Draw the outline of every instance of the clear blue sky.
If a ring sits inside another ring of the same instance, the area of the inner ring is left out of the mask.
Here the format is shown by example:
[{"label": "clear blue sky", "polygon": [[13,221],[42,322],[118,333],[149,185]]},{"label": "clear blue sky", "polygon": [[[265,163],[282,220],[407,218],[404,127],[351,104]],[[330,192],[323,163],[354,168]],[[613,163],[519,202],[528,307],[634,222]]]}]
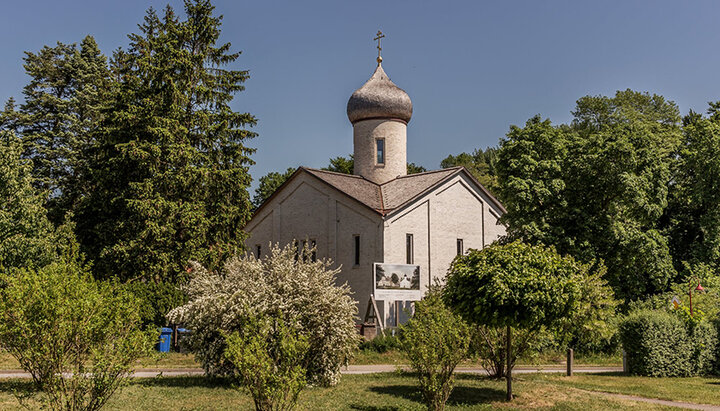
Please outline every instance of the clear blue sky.
[{"label": "clear blue sky", "polygon": [[[608,95],[625,88],[661,94],[677,103],[684,114],[690,109],[704,112],[708,101],[720,100],[720,1],[434,1],[225,1],[215,0],[216,12],[225,16],[222,38],[244,52],[235,67],[250,70],[251,78],[233,103],[236,109],[257,115],[259,137],[250,144],[258,148],[252,173],[256,179],[267,172],[297,165],[324,167],[330,157],[352,153],[352,129],[344,112],[349,95],[365,82],[374,69],[376,50],[372,39],[379,28],[387,35],[383,44],[384,68],[393,81],[408,92],[414,102],[414,114],[408,130],[408,160],[434,170],[442,159],[448,155],[496,144],[512,124],[520,125],[537,113],[556,122],[567,122],[576,99],[585,95]],[[150,5],[161,10],[168,1],[28,0],[7,2],[0,17],[0,99],[21,98],[21,90],[27,79],[22,68],[23,50],[36,51],[46,44],[78,42],[88,33],[94,36],[105,53],[127,45],[127,34],[134,31]],[[182,1],[173,0],[168,3],[181,11]]]}]

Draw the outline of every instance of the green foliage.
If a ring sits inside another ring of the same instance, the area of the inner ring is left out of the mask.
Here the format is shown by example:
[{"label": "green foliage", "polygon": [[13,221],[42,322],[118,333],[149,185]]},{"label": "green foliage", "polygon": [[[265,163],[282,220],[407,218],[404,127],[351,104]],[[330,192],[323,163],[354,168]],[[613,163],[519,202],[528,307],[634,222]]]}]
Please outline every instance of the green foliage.
[{"label": "green foliage", "polygon": [[[671,302],[675,296],[680,300],[680,310],[686,311],[686,314],[679,314],[689,316],[689,291],[692,290],[693,311],[702,313],[703,318],[712,321],[720,318],[720,276],[704,264],[693,265],[685,264],[684,271],[690,274],[691,280],[671,284],[669,291],[652,296],[642,301],[635,302],[629,306],[631,310],[642,309],[663,310],[667,312],[677,312]],[[704,291],[700,292],[694,290],[699,283],[704,287]]]},{"label": "green foliage", "polygon": [[463,166],[486,188],[492,193],[497,196],[499,194],[496,168],[497,154],[497,148],[489,147],[484,150],[480,149],[476,149],[472,154],[464,152],[457,155],[450,155],[441,161],[440,165],[442,169],[459,166]]},{"label": "green foliage", "polygon": [[625,318],[620,325],[620,336],[623,347],[627,354],[627,360],[629,371],[633,374],[658,377],[681,376],[688,376],[692,374],[693,366],[691,359],[693,348],[685,324],[677,317],[671,314],[660,311],[639,310],[632,313]]},{"label": "green foliage", "polygon": [[25,100],[17,115],[16,129],[24,144],[24,157],[32,160],[36,186],[49,196],[48,207],[53,220],[58,224],[62,222],[67,212],[73,210],[84,190],[81,185],[83,181],[82,174],[87,171],[85,157],[102,117],[102,106],[108,102],[107,94],[110,89],[110,75],[106,58],[100,51],[92,36],[86,36],[80,45],[58,43],[53,47],[44,46],[38,53],[26,52],[24,68],[31,81],[22,90]]},{"label": "green foliage", "polygon": [[54,230],[47,218],[44,206],[44,195],[33,187],[33,179],[31,173],[31,163],[27,160],[21,160],[21,143],[10,131],[0,131],[0,199],[0,269],[18,268],[23,267],[34,268],[41,267],[52,261],[56,246],[54,239]]},{"label": "green foliage", "polygon": [[330,159],[330,163],[327,167],[323,168],[323,170],[336,172],[346,174],[353,174],[354,170],[354,159],[352,153],[348,158],[340,156]]},{"label": "green foliage", "polygon": [[[470,355],[480,360],[481,365],[492,378],[502,378],[507,376],[507,327],[494,327],[482,325],[474,325],[471,329]],[[512,329],[510,361],[510,369],[514,368],[517,359],[521,357],[525,358],[529,355],[536,354],[547,342],[552,340],[552,334],[543,331],[539,332],[522,329]]]},{"label": "green foliage", "polygon": [[[223,355],[227,344],[222,333],[243,332],[247,317],[255,315],[263,316],[280,309],[287,323],[297,325],[299,333],[306,338],[310,345],[306,361],[308,383],[333,386],[340,377],[340,367],[348,362],[353,352],[357,349],[359,338],[355,325],[357,308],[347,285],[339,286],[335,285],[335,278],[339,270],[330,268],[333,262],[326,260],[296,259],[296,249],[290,244],[281,249],[276,245],[270,247],[269,253],[260,260],[251,255],[232,258],[226,262],[223,269],[218,272],[209,271],[197,263],[192,263],[192,279],[184,288],[190,299],[187,303],[171,311],[168,316],[169,320],[193,330],[189,340],[192,350],[209,375],[232,375],[236,370]],[[303,253],[311,253],[310,249],[304,249]]]},{"label": "green foliage", "polygon": [[253,199],[253,204],[255,208],[258,208],[298,169],[290,167],[284,173],[274,172],[269,173],[259,179],[259,185],[256,189]]},{"label": "green foliage", "polygon": [[114,54],[111,64],[113,76],[112,97],[92,151],[94,155],[88,158],[92,179],[88,195],[84,197],[77,214],[78,236],[89,258],[93,259],[97,278],[105,278],[116,275],[123,281],[137,278],[150,282],[181,282],[186,278],[185,269],[190,259],[200,261],[212,268],[219,266],[223,260],[242,249],[244,236],[241,229],[250,216],[251,206],[247,189],[251,180],[248,169],[252,162],[249,156],[254,150],[245,146],[246,141],[256,135],[245,128],[257,122],[251,114],[234,112],[230,106],[235,94],[242,91],[248,72],[223,68],[238,60],[239,53],[230,51],[230,43],[219,43],[221,17],[213,15],[213,6],[206,0],[188,1],[184,3],[186,19],[181,20],[169,6],[160,18],[153,9],[148,11],[138,33],[130,35],[130,47]]},{"label": "green foliage", "polygon": [[32,377],[36,387],[44,393],[44,398],[54,410],[96,410],[102,407],[113,393],[128,380],[135,360],[149,350],[153,335],[140,331],[140,319],[134,298],[116,285],[94,281],[86,268],[75,262],[61,260],[39,269],[24,269],[0,272],[0,346],[12,355]]},{"label": "green foliage", "polygon": [[454,369],[467,356],[470,338],[468,327],[460,317],[445,307],[439,293],[430,291],[423,300],[415,303],[415,313],[411,320],[407,322],[403,328],[402,337],[402,347],[410,362],[411,368],[418,374],[422,395],[429,410],[443,410],[454,385]]},{"label": "green foliage", "polygon": [[512,127],[506,138],[501,141],[496,167],[501,195],[509,212],[504,216],[510,237],[536,244],[552,245],[562,254],[568,254],[585,263],[603,260],[608,269],[606,278],[618,296],[626,301],[636,300],[648,294],[662,292],[676,275],[662,218],[668,203],[668,189],[671,178],[671,166],[681,133],[677,106],[660,96],[626,90],[617,92],[614,97],[584,97],[578,100],[572,124],[557,127],[537,116],[527,122],[524,128]]},{"label": "green foliage", "polygon": [[163,326],[167,324],[166,316],[172,309],[184,304],[187,300],[186,296],[178,286],[169,282],[153,282],[133,281],[123,285],[130,293],[136,297],[141,318],[143,324],[158,327]]},{"label": "green foliage", "polygon": [[[478,326],[477,332],[488,345],[484,354],[489,354],[485,367],[495,376],[505,375],[510,378],[516,358],[530,348],[538,345],[542,334],[553,333],[555,338],[561,341],[569,341],[568,335],[582,336],[585,327],[590,330],[601,327],[614,310],[614,305],[611,292],[597,274],[592,274],[588,265],[581,264],[568,256],[562,257],[552,248],[530,245],[517,241],[504,245],[496,243],[481,250],[471,250],[465,255],[456,257],[450,268],[443,293],[443,300],[467,321]],[[509,364],[502,366],[502,354],[507,355],[508,344],[511,350]],[[511,336],[513,330],[519,331],[514,346]],[[505,338],[506,348],[502,348],[501,338]],[[512,355],[513,346],[520,352]]]},{"label": "green foliage", "polygon": [[587,268],[570,257],[562,257],[553,250],[540,246],[525,245],[519,241],[506,245],[494,244],[482,250],[470,250],[466,255],[458,256],[453,263],[448,274],[443,296],[446,303],[460,314],[468,322],[495,327],[512,327],[536,331],[542,328],[553,329],[562,325],[562,321],[576,310],[582,287],[581,281],[587,274]]},{"label": "green foliage", "polygon": [[304,366],[309,348],[307,337],[300,334],[295,325],[286,322],[281,311],[267,316],[248,316],[241,332],[236,331],[226,337],[227,345],[225,356],[237,369],[242,383],[251,393],[257,411],[283,411],[295,408],[298,396],[306,383],[306,370]]},{"label": "green foliage", "polygon": [[690,359],[691,369],[692,375],[707,375],[712,374],[715,370],[715,363],[720,359],[718,350],[720,344],[718,331],[714,324],[707,321],[700,321],[689,329],[689,338],[692,349]]},{"label": "green foliage", "polygon": [[562,320],[559,330],[553,333],[553,339],[556,344],[562,347],[571,347],[577,352],[612,352],[618,347],[617,335],[618,325],[616,314],[619,303],[615,298],[612,290],[604,279],[605,275],[605,267],[600,264],[595,267],[582,266],[579,272],[580,293],[571,314]]},{"label": "green foliage", "polygon": [[424,167],[411,162],[407,164],[407,173],[408,175],[413,174],[425,172],[428,170]]},{"label": "green foliage", "polygon": [[677,151],[677,159],[674,163],[668,210],[666,214],[669,221],[670,245],[677,269],[684,270],[683,261],[693,265],[701,263],[716,270],[720,269],[720,158],[717,154],[720,150],[720,115],[718,115],[718,103],[710,103],[709,118],[704,118],[692,112],[684,118],[683,136],[682,143]]},{"label": "green foliage", "polygon": [[367,341],[363,340],[359,345],[359,349],[362,350],[373,351],[379,353],[385,353],[392,350],[401,349],[401,341],[399,336],[387,334],[383,335],[381,334],[371,340]]}]

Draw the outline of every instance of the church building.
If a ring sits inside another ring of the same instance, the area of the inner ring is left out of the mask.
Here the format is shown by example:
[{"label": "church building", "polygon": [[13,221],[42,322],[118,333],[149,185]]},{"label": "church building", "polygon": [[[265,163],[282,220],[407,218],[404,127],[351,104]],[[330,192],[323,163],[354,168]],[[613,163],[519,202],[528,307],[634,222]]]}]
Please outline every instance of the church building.
[{"label": "church building", "polygon": [[[353,126],[354,160],[354,175],[301,167],[269,198],[257,210],[244,229],[249,235],[246,241],[247,250],[260,257],[265,254],[270,243],[288,244],[308,242],[317,249],[311,258],[330,258],[341,270],[337,282],[349,284],[358,303],[360,317],[364,316],[376,283],[376,263],[404,266],[415,266],[414,274],[419,276],[419,289],[423,292],[437,279],[443,279],[454,257],[470,248],[483,248],[505,234],[505,227],[497,221],[506,212],[502,204],[463,167],[458,167],[407,175],[407,126],[413,111],[412,103],[407,93],[395,85],[387,76],[378,57],[377,67],[369,80],[351,95],[347,105],[347,115]],[[405,321],[403,309],[409,307],[409,302],[377,298],[378,312],[386,325],[396,325]],[[412,283],[407,275],[399,275],[397,284],[400,289]],[[388,274],[382,281],[393,283]]]}]

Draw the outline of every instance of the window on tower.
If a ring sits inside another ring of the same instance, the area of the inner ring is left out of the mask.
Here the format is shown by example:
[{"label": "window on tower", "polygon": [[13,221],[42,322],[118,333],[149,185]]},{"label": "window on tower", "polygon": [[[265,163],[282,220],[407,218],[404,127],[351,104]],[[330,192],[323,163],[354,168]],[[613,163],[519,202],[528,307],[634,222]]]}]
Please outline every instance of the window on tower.
[{"label": "window on tower", "polygon": [[377,138],[376,143],[377,164],[385,164],[385,154],[384,139],[378,139]]}]

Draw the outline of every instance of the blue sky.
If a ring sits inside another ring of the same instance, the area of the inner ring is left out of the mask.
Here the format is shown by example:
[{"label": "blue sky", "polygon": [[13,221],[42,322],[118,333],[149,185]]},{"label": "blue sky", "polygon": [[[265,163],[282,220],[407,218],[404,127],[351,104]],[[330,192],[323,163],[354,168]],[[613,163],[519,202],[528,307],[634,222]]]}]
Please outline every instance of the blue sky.
[{"label": "blue sky", "polygon": [[[520,125],[537,113],[556,122],[568,122],[575,100],[584,95],[609,95],[626,88],[660,94],[677,103],[684,114],[691,109],[704,112],[708,101],[720,100],[720,28],[720,2],[704,1],[435,1],[216,1],[216,13],[224,15],[223,39],[244,52],[234,67],[250,70],[251,77],[233,104],[236,109],[257,115],[259,137],[250,144],[258,149],[252,173],[256,179],[269,171],[300,165],[323,167],[330,157],[352,153],[352,129],[344,111],[349,95],[366,81],[374,70],[376,51],[372,38],[379,28],[387,35],[383,45],[384,68],[393,81],[408,92],[414,102],[414,114],[408,130],[408,160],[434,170],[445,156],[496,144],[512,124]],[[79,42],[87,33],[94,36],[105,53],[127,45],[127,34],[134,31],[150,5],[161,10],[167,3],[181,11],[182,1],[103,1],[99,0],[57,1],[8,1],[0,18],[0,99],[21,98],[21,90],[27,79],[22,68],[23,51],[36,51],[46,44]]]}]

